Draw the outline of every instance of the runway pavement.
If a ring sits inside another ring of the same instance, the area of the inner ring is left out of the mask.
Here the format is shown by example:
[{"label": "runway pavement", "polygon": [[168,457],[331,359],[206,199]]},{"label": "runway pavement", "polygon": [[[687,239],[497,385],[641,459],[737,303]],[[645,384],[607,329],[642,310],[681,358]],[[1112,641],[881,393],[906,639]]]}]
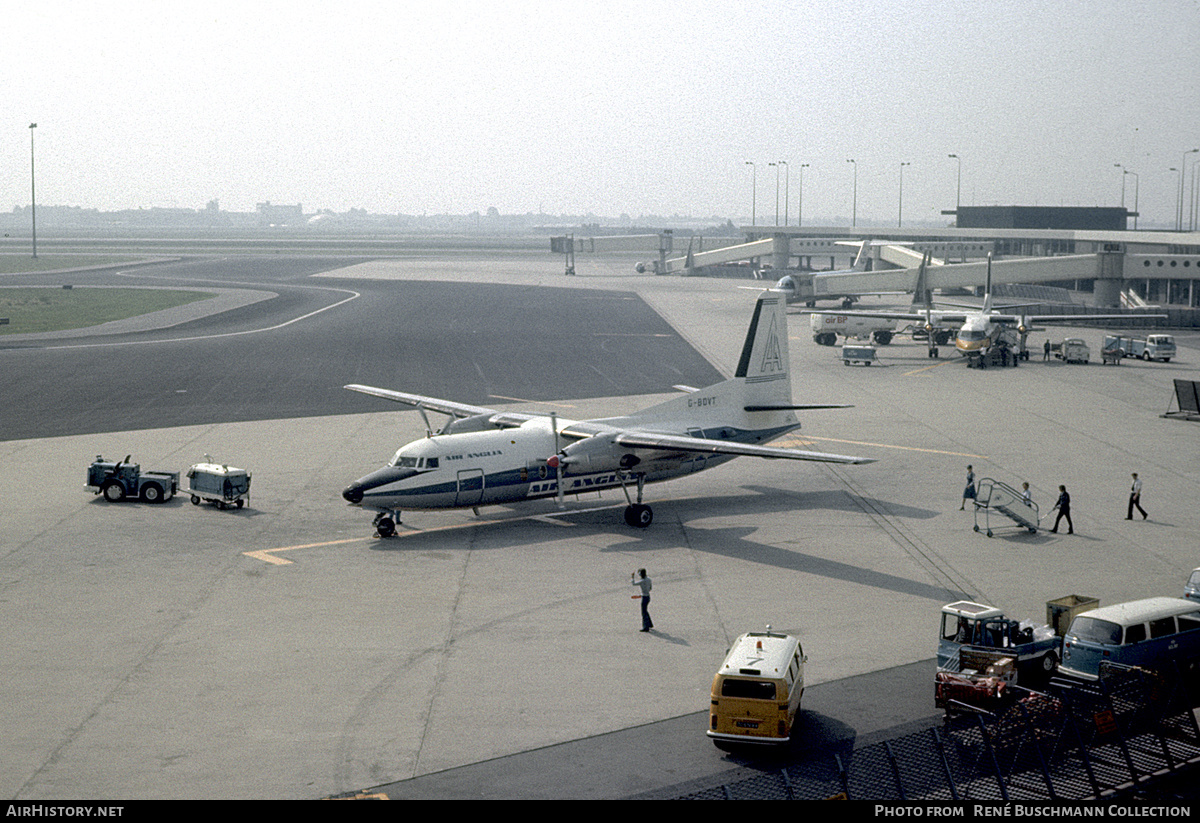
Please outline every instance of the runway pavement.
[{"label": "runway pavement", "polygon": [[[142,341],[146,370],[122,368],[112,349],[13,349],[0,337],[0,362],[25,369],[19,383],[6,368],[5,394],[26,391],[25,424],[48,433],[0,440],[0,631],[5,648],[0,789],[9,798],[314,798],[384,786],[392,796],[485,796],[628,797],[742,768],[694,728],[724,650],[736,634],[768,624],[803,637],[812,697],[806,708],[813,734],[877,733],[932,717],[931,684],[919,672],[934,653],[938,606],[961,595],[992,602],[1016,617],[1043,618],[1046,600],[1076,592],[1108,603],[1181,591],[1187,571],[1200,564],[1200,428],[1165,418],[1173,378],[1200,379],[1196,335],[1179,335],[1180,356],[1169,364],[1067,365],[1055,362],[978,373],[907,342],[882,348],[880,366],[848,369],[793,316],[791,350],[797,403],[847,402],[855,408],[805,413],[798,444],[879,458],[865,467],[746,460],[646,491],[656,519],[646,532],[623,525],[620,494],[508,509],[410,515],[397,539],[376,539],[367,516],[341,502],[339,490],[424,431],[420,417],[336,388],[355,379],[413,392],[405,377],[484,371],[485,378],[438,396],[594,418],[629,411],[662,398],[645,392],[732,373],[754,297],[739,281],[634,275],[631,260],[580,257],[574,279],[550,256],[528,258],[326,262],[295,277],[284,264],[271,284],[248,266],[217,286],[289,295],[158,330],[126,329],[87,343]],[[181,470],[209,455],[255,473],[249,507],[236,512],[187,503],[109,505],[82,490],[86,465],[96,454],[132,456],[146,468]],[[975,534],[973,513],[958,511],[967,462],[979,476],[1030,484],[1044,513],[1062,482],[1073,494],[1076,535]],[[450,336],[472,336],[470,351],[535,351],[506,384],[508,356],[463,363],[462,348],[392,349],[375,338],[361,354],[353,351],[398,302],[420,308],[426,342],[441,314]],[[118,419],[89,420],[81,401],[59,419],[55,407],[73,392],[155,385]],[[570,311],[562,320],[593,340],[581,355],[568,335],[545,346],[522,319],[530,305]],[[628,573],[645,566],[655,580],[655,633],[641,634]],[[492,313],[478,320],[440,297],[476,286]],[[1123,520],[1131,471],[1142,477],[1149,521]],[[183,361],[195,351],[191,391],[167,399]],[[155,341],[259,330],[219,342]],[[265,398],[226,403],[256,382]],[[238,340],[272,366],[249,365]],[[587,384],[592,390],[554,394],[555,387]],[[337,307],[342,290],[367,296]],[[687,362],[673,377],[667,355]],[[1095,351],[1101,332],[1082,332]]]}]

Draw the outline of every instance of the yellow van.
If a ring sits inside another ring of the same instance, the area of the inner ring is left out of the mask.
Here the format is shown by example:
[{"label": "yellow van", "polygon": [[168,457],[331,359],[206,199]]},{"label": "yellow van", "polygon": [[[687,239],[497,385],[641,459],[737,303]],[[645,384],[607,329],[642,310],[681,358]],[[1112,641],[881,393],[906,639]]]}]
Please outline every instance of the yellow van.
[{"label": "yellow van", "polygon": [[706,733],[718,746],[729,743],[783,744],[788,742],[799,710],[804,687],[804,664],[806,660],[799,639],[795,636],[773,632],[768,625],[765,632],[749,632],[737,638],[713,680],[711,693],[710,724]]}]

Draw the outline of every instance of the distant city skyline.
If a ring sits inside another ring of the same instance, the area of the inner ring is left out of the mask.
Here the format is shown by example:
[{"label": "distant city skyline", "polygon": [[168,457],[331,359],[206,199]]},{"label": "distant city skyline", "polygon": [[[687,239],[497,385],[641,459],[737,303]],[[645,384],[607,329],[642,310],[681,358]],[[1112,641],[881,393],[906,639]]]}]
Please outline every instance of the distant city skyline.
[{"label": "distant city skyline", "polygon": [[1195,0],[1146,0],[1133,14],[1114,0],[989,4],[981,2],[764,2],[759,4],[541,1],[420,3],[350,0],[346,4],[194,2],[20,3],[2,0],[6,25],[4,117],[0,131],[0,210],[29,205],[31,137],[35,143],[37,203],[100,209],[201,208],[214,199],[229,211],[253,211],[257,202],[302,203],[306,210],[390,214],[501,214],[712,215],[761,225],[814,220],[944,226],[960,187],[963,205],[1119,206],[1138,207],[1140,228],[1194,221],[1200,140],[1200,4]]}]

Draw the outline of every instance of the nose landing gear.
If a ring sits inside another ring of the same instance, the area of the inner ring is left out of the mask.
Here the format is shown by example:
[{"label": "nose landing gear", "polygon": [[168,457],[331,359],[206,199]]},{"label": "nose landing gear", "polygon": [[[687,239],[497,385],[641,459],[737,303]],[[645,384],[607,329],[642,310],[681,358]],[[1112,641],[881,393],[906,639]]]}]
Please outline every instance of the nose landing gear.
[{"label": "nose landing gear", "polygon": [[382,538],[387,538],[395,536],[396,532],[396,527],[400,522],[400,515],[399,511],[393,512],[380,511],[375,517],[373,523],[376,529],[378,536]]}]

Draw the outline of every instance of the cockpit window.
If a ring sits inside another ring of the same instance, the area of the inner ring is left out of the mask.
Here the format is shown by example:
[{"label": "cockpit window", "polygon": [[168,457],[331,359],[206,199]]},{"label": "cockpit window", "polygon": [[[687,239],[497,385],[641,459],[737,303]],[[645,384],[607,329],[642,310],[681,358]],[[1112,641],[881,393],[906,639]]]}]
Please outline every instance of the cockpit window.
[{"label": "cockpit window", "polygon": [[960,332],[959,337],[964,340],[972,341],[985,339],[985,332],[973,330],[965,330]]},{"label": "cockpit window", "polygon": [[429,458],[403,455],[398,452],[394,456],[390,464],[393,467],[399,468],[420,469],[434,469],[438,467],[439,459],[435,457]]}]

